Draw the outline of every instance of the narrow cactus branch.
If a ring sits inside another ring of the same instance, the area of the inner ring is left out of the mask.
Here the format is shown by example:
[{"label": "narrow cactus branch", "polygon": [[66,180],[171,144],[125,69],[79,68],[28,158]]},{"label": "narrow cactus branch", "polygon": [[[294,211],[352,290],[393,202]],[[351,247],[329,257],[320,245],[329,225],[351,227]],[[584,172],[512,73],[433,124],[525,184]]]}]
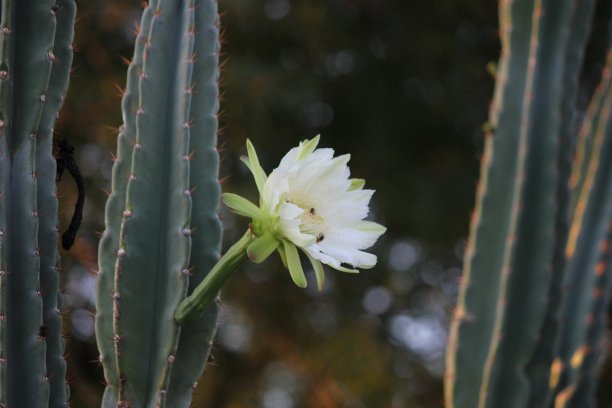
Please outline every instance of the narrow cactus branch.
[{"label": "narrow cactus branch", "polygon": [[100,242],[99,255],[99,272],[97,282],[96,313],[96,337],[107,385],[104,400],[109,399],[110,403],[102,406],[115,406],[120,384],[120,380],[115,357],[115,339],[113,331],[113,308],[115,265],[117,253],[119,248],[119,231],[124,210],[127,184],[131,169],[132,149],[136,142],[136,114],[138,109],[139,95],[138,85],[143,66],[144,52],[154,8],[158,1],[152,0],[144,11],[142,16],[140,30],[135,43],[134,57],[129,67],[126,90],[122,98],[123,124],[117,140],[117,152],[112,174],[112,189],[106,205],[105,222],[106,228]]},{"label": "narrow cactus branch", "polygon": [[[518,174],[519,135],[526,79],[526,69],[528,62],[533,5],[530,0],[502,1],[499,6],[500,18],[500,36],[502,48],[494,98],[491,106],[489,123],[481,165],[481,179],[478,186],[476,207],[471,221],[469,238],[460,293],[449,337],[446,362],[445,395],[448,407],[479,407],[483,370],[491,344],[499,334],[496,322],[497,299],[501,296],[500,287],[507,271],[501,272],[506,244],[510,231],[513,200],[513,186],[511,182]],[[487,221],[487,217],[496,221]]]},{"label": "narrow cactus branch", "polygon": [[46,345],[39,335],[42,324],[42,300],[39,276],[40,264],[40,249],[38,244],[39,210],[37,202],[37,182],[36,161],[37,133],[46,101],[52,63],[51,59],[56,25],[55,16],[51,13],[55,0],[27,0],[13,3],[10,53],[13,58],[12,71],[12,96],[10,101],[13,110],[7,122],[9,128],[8,149],[10,160],[10,181],[5,195],[8,203],[7,250],[8,255],[7,280],[7,322],[8,342],[7,365],[9,371],[7,406],[45,406],[48,402],[50,388],[46,368]]},{"label": "narrow cactus branch", "polygon": [[[200,283],[215,264],[219,257],[221,238],[221,225],[218,215],[221,188],[218,179],[219,155],[216,148],[217,142],[219,99],[219,18],[216,0],[204,0],[195,2],[193,10],[194,16],[193,32],[194,38],[194,56],[192,82],[184,91],[191,95],[191,105],[189,114],[190,132],[190,184],[192,188],[192,211],[191,215],[192,245],[189,267],[189,294]],[[170,373],[167,396],[167,407],[186,407],[190,406],[194,385],[202,374],[211,349],[213,337],[216,330],[218,315],[218,304],[212,304],[200,319],[182,326],[175,362]]]},{"label": "narrow cactus branch", "polygon": [[71,47],[75,14],[75,0],[27,0],[18,2],[3,0],[2,5],[0,36],[0,340],[0,406],[55,407],[66,406],[68,399],[68,390],[65,380],[65,362],[63,358],[63,343],[57,304],[59,293],[57,241],[57,202],[55,188],[55,162],[52,152],[53,127],[67,88],[72,55]]},{"label": "narrow cactus branch", "polygon": [[10,180],[10,162],[7,157],[8,153],[8,119],[11,115],[11,97],[9,76],[13,75],[10,53],[10,44],[11,40],[10,31],[12,26],[11,21],[13,2],[8,0],[2,2],[2,13],[0,23],[0,404],[6,404],[8,400],[8,381],[7,372],[8,338],[6,318],[7,304],[7,273],[8,269],[7,258],[7,222],[8,204],[6,198],[6,193]]},{"label": "narrow cactus branch", "polygon": [[555,225],[558,208],[557,200],[559,141],[561,126],[565,51],[569,40],[569,29],[575,2],[571,0],[536,0],[534,7],[530,56],[524,105],[523,123],[520,136],[524,141],[524,164],[518,177],[515,195],[516,221],[516,236],[510,236],[506,254],[506,266],[509,273],[508,284],[501,298],[503,312],[500,332],[502,336],[497,349],[492,349],[489,358],[491,370],[491,384],[483,383],[483,390],[488,389],[487,406],[494,407],[526,406],[529,399],[530,385],[525,370],[533,354],[540,329],[545,317],[547,298],[552,276],[552,262],[556,238]]},{"label": "narrow cactus branch", "polygon": [[40,256],[40,286],[43,302],[43,320],[39,335],[46,343],[46,375],[50,384],[49,407],[66,407],[69,399],[69,389],[65,381],[66,375],[66,362],[64,358],[64,344],[61,327],[61,318],[59,314],[59,257],[57,252],[58,238],[58,207],[56,191],[56,164],[52,149],[53,130],[58,112],[62,104],[68,88],[69,76],[72,60],[72,42],[74,34],[74,23],[76,12],[75,0],[58,0],[52,11],[56,19],[57,25],[52,53],[52,68],[49,86],[37,134],[36,151],[36,165],[38,177],[38,187],[37,196],[39,212],[39,225],[38,236]]},{"label": "narrow cactus branch", "polygon": [[559,143],[559,179],[557,183],[557,195],[558,210],[555,223],[556,243],[553,256],[552,273],[545,318],[539,333],[536,347],[527,369],[529,379],[531,386],[530,407],[537,408],[549,405],[551,396],[550,383],[551,366],[558,348],[559,313],[562,296],[563,273],[565,269],[565,249],[569,227],[570,203],[569,179],[571,174],[577,128],[577,120],[576,102],[579,85],[579,75],[594,10],[594,0],[576,2],[564,61],[563,102]]}]

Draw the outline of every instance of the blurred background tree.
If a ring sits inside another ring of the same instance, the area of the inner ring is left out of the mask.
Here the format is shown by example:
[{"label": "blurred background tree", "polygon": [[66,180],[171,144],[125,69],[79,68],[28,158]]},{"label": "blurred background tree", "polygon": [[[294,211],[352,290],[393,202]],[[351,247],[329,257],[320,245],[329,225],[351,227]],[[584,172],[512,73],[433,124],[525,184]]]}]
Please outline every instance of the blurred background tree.
[{"label": "blurred background tree", "polygon": [[[494,82],[485,67],[498,59],[497,2],[476,0],[416,2],[401,0],[221,0],[223,36],[222,107],[220,145],[225,190],[256,198],[256,190],[249,174],[239,160],[247,136],[254,142],[265,170],[272,170],[286,151],[303,139],[321,133],[321,145],[352,155],[351,174],[367,180],[367,187],[376,189],[371,217],[389,228],[374,250],[380,258],[377,267],[354,277],[329,270],[326,288],[319,294],[311,274],[307,291],[295,287],[277,259],[259,266],[249,265],[231,279],[224,289],[222,318],[214,353],[194,398],[194,407],[251,407],[274,408],[307,407],[442,407],[443,360],[449,316],[454,305],[482,145],[481,125],[486,119]],[[74,249],[63,256],[69,369],[72,382],[73,407],[97,407],[104,387],[93,331],[97,233],[103,229],[103,214],[116,136],[115,127],[121,125],[120,88],[125,85],[126,66],[122,59],[130,57],[142,6],[137,0],[79,0],[74,77],[55,135],[76,145],[79,163],[87,185],[85,219]],[[600,75],[611,3],[601,0],[596,13],[595,34],[589,48],[581,100],[584,105]],[[235,242],[246,223],[222,208],[226,242]],[[68,224],[76,194],[69,180],[62,182],[63,229]]]}]

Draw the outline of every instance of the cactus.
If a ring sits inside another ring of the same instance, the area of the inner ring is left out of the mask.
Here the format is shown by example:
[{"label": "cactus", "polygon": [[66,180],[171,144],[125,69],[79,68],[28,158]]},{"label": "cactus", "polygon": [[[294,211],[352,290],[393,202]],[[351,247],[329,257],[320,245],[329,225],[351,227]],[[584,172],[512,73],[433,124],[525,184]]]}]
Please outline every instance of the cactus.
[{"label": "cactus", "polygon": [[102,405],[106,407],[126,406],[139,407],[189,407],[193,386],[202,374],[216,326],[218,306],[215,302],[200,319],[180,328],[174,321],[174,312],[178,304],[203,278],[217,260],[220,248],[221,228],[217,213],[219,204],[218,157],[216,146],[218,99],[219,20],[216,0],[151,0],[144,11],[122,102],[124,124],[118,137],[116,161],[113,168],[112,189],[106,208],[106,228],[100,243],[97,300],[96,334],[107,385]]},{"label": "cactus", "polygon": [[606,325],[606,317],[609,295],[609,257],[612,253],[612,246],[608,244],[610,240],[610,228],[612,224],[612,131],[612,52],[610,52],[601,82],[595,94],[582,130],[578,147],[576,165],[570,182],[573,187],[572,201],[573,215],[566,250],[568,260],[565,274],[567,291],[562,308],[563,325],[560,335],[560,347],[556,363],[559,373],[557,388],[559,401],[569,400],[566,406],[559,402],[558,406],[579,407],[590,406],[595,387],[594,380],[595,361],[594,350],[601,350],[601,337]]},{"label": "cactus", "polygon": [[[583,273],[595,269],[599,242],[604,240],[606,228],[612,215],[610,183],[612,158],[611,125],[606,112],[612,101],[605,92],[609,77],[608,68],[583,127],[582,136],[579,151],[586,151],[571,170],[575,116],[574,111],[579,67],[592,14],[593,1],[512,0],[499,3],[502,51],[481,170],[476,209],[472,221],[461,290],[449,339],[445,392],[448,405],[459,407],[546,407],[554,393],[549,384],[561,381],[557,390],[569,398],[569,389],[585,379],[567,368],[572,355],[583,342],[597,342],[603,319],[597,318],[606,308],[607,296],[591,297],[596,284],[602,293],[610,277]],[[580,385],[582,402],[592,399],[593,386]],[[593,312],[590,326],[583,323],[588,314]],[[574,185],[571,195],[567,189],[571,175]],[[570,280],[566,290],[561,287],[564,277]],[[559,320],[559,312],[564,310],[564,318]],[[559,343],[561,354],[556,359]]]},{"label": "cactus", "polygon": [[0,338],[0,406],[67,406],[69,393],[65,380],[65,365],[61,332],[61,319],[58,313],[59,284],[57,247],[58,239],[57,201],[55,183],[56,166],[52,151],[53,126],[67,90],[72,54],[73,28],[76,8],[74,0],[13,1],[3,0],[1,12],[0,45],[0,269],[0,297],[1,301]]}]

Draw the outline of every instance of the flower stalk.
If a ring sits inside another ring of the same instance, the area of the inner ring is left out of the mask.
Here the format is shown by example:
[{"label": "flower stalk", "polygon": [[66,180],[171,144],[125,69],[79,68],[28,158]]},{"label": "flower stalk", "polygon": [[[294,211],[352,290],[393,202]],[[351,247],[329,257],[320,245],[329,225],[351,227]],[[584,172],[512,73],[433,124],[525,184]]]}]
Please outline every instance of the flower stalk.
[{"label": "flower stalk", "polygon": [[188,297],[181,302],[175,314],[175,320],[181,325],[199,317],[207,306],[216,298],[221,288],[230,275],[238,269],[248,258],[247,253],[247,249],[256,239],[255,235],[249,229],[235,244],[233,244],[229,249],[219,260],[205,278]]}]

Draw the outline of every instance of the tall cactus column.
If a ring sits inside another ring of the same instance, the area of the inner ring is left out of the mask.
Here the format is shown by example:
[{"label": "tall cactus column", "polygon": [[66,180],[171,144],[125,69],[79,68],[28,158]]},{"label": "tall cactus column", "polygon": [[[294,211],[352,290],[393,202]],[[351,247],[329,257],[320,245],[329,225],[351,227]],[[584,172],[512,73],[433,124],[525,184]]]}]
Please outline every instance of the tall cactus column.
[{"label": "tall cactus column", "polygon": [[68,400],[68,392],[65,382],[65,366],[57,301],[59,294],[57,270],[57,246],[58,238],[57,201],[55,191],[55,162],[52,156],[52,140],[53,126],[66,91],[72,57],[72,45],[75,4],[73,0],[3,0],[0,33],[0,141],[1,145],[0,224],[0,268],[2,316],[0,323],[0,403],[7,407],[28,406],[65,406]]},{"label": "tall cactus column", "polygon": [[[555,246],[564,244],[565,238],[557,236],[558,186],[568,182],[559,176],[560,158],[571,156],[571,145],[562,139],[563,118],[565,97],[574,100],[575,92],[563,86],[567,79],[566,54],[579,54],[584,42],[571,40],[570,28],[588,24],[589,12],[583,12],[590,2],[542,0],[509,0],[500,2],[500,32],[502,43],[502,53],[483,160],[475,214],[472,222],[461,293],[450,335],[447,362],[446,395],[448,406],[462,407],[523,407],[534,401],[527,367],[535,364],[532,360],[546,315]],[[571,19],[577,14],[584,20],[578,24]]]},{"label": "tall cactus column", "polygon": [[200,320],[181,328],[174,322],[174,312],[178,304],[205,275],[218,258],[221,234],[217,213],[219,204],[218,157],[216,145],[218,99],[218,60],[219,52],[217,3],[213,0],[152,0],[144,11],[122,103],[124,122],[118,139],[117,158],[113,170],[113,184],[106,210],[106,229],[100,244],[100,271],[98,279],[96,332],[107,385],[102,406],[160,407],[189,407],[194,384],[202,374],[216,325],[217,305],[213,306]]}]

